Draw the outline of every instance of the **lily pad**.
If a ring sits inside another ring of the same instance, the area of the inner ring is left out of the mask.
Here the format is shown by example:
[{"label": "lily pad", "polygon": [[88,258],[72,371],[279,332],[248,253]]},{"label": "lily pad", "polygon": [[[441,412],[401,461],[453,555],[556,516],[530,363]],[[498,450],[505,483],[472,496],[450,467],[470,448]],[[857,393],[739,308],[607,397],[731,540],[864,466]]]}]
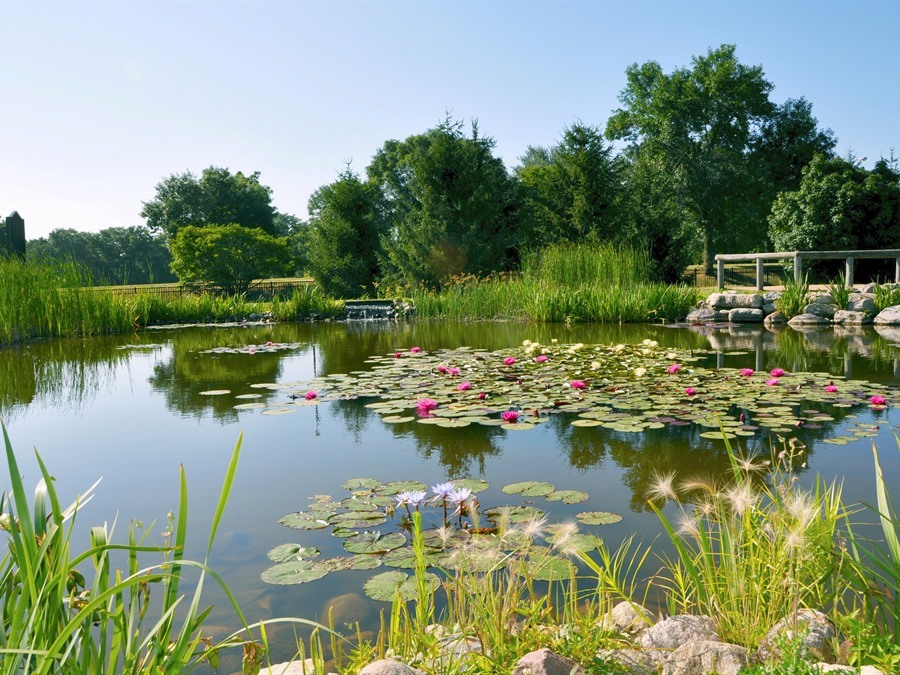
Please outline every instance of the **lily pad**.
[{"label": "lily pad", "polygon": [[[379,574],[369,579],[364,585],[363,590],[368,597],[380,601],[391,602],[397,594],[403,602],[415,599],[417,595],[417,587],[415,578],[406,573],[397,571],[391,571]],[[426,573],[425,583],[434,591],[440,584],[439,578],[434,574]]]},{"label": "lily pad", "polygon": [[282,585],[292,585],[304,583],[320,579],[328,574],[328,570],[314,566],[313,562],[306,560],[299,560],[278,564],[264,571],[261,575],[261,580],[269,584]]},{"label": "lily pad", "polygon": [[296,544],[287,543],[277,546],[268,551],[267,555],[270,560],[277,563],[281,563],[302,560],[307,560],[318,556],[320,553],[319,549],[312,547],[306,547]]},{"label": "lily pad", "polygon": [[555,488],[552,484],[544,482],[526,481],[506,485],[501,488],[501,491],[506,494],[520,494],[523,496],[541,496],[549,494],[553,492]]},{"label": "lily pad", "polygon": [[351,553],[364,554],[371,554],[384,553],[403,546],[406,542],[406,537],[402,534],[398,532],[394,532],[384,535],[377,531],[363,532],[355,536],[345,539],[343,545],[344,549]]},{"label": "lily pad", "polygon": [[451,481],[457,488],[464,488],[468,489],[473,493],[481,492],[489,488],[489,483],[481,479],[463,478],[461,479],[455,479]]},{"label": "lily pad", "polygon": [[205,396],[217,396],[229,394],[231,393],[231,390],[222,389],[220,390],[211,390],[200,392],[200,395]]},{"label": "lily pad", "polygon": [[376,479],[370,478],[354,478],[347,481],[341,485],[342,488],[353,491],[364,489],[369,490],[373,490],[377,488],[381,485],[381,482]]},{"label": "lily pad", "polygon": [[283,525],[290,528],[308,530],[322,529],[329,526],[328,522],[317,514],[308,512],[295,512],[284,515],[277,521]]},{"label": "lily pad", "polygon": [[566,504],[576,504],[586,501],[589,497],[588,493],[576,490],[556,490],[544,496],[549,501],[560,501]]},{"label": "lily pad", "polygon": [[583,512],[576,515],[576,519],[580,522],[586,525],[604,525],[617,523],[622,520],[622,516],[614,513],[598,511],[591,512]]}]

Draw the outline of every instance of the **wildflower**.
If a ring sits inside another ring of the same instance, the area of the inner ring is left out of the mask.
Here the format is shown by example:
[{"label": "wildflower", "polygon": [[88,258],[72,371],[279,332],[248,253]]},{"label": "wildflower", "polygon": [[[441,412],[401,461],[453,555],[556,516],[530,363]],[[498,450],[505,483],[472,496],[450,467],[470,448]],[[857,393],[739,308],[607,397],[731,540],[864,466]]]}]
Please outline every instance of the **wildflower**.
[{"label": "wildflower", "polygon": [[881,395],[873,395],[869,400],[871,404],[877,406],[881,406],[885,405],[887,400],[885,396]]},{"label": "wildflower", "polygon": [[460,369],[455,367],[451,367],[448,372],[452,376],[456,376],[460,374]]},{"label": "wildflower", "polygon": [[448,495],[448,501],[455,503],[461,506],[463,504],[473,495],[469,488],[461,487],[455,487]]},{"label": "wildflower", "polygon": [[773,378],[767,379],[765,383],[768,386],[777,386],[779,383],[779,379],[774,377]]},{"label": "wildflower", "polygon": [[695,516],[684,511],[681,511],[678,518],[678,522],[679,526],[677,532],[683,536],[699,537],[699,530],[697,520]]},{"label": "wildflower", "polygon": [[599,370],[601,366],[600,362],[598,361],[592,361],[590,365],[591,370]]},{"label": "wildflower", "polygon": [[642,367],[637,367],[634,371],[636,377],[641,379],[646,372],[646,368]]},{"label": "wildflower", "polygon": [[306,400],[311,400],[316,399],[318,395],[316,391],[312,390],[306,392],[305,397]]},{"label": "wildflower", "polygon": [[742,368],[740,371],[740,375],[743,377],[751,377],[754,373],[755,371],[751,368]]},{"label": "wildflower", "polygon": [[478,394],[478,399],[481,400],[485,400],[487,396],[486,392],[483,392],[483,391]]},{"label": "wildflower", "polygon": [[543,363],[549,360],[549,357],[544,354],[540,354],[542,355],[538,355],[535,359],[535,362],[539,363]]},{"label": "wildflower", "polygon": [[513,357],[508,357],[504,359],[504,364],[508,366],[509,366],[513,365],[516,361],[517,360]]},{"label": "wildflower", "polygon": [[779,368],[775,368],[770,371],[770,375],[774,378],[778,378],[783,376],[785,375],[785,371],[783,369]]},{"label": "wildflower", "polygon": [[691,387],[687,387],[683,390],[687,396],[692,397],[696,394],[696,392],[695,388]]},{"label": "wildflower", "polygon": [[676,500],[677,496],[674,486],[675,472],[671,472],[666,474],[654,474],[653,483],[647,492],[647,496],[651,501],[662,500],[664,501],[669,499]]},{"label": "wildflower", "polygon": [[676,363],[669,366],[668,370],[668,374],[673,375],[677,373],[681,368],[681,365]]},{"label": "wildflower", "polygon": [[452,482],[444,482],[431,486],[431,489],[437,499],[438,498],[444,500],[448,498],[450,494],[456,487]]},{"label": "wildflower", "polygon": [[435,400],[428,398],[418,399],[416,406],[418,411],[420,415],[429,414],[432,410],[437,408],[438,404]]},{"label": "wildflower", "polygon": [[501,413],[501,418],[509,424],[516,423],[519,417],[519,412],[513,410],[509,410]]},{"label": "wildflower", "polygon": [[395,497],[398,506],[403,505],[411,505],[417,508],[423,503],[427,492],[423,490],[421,491],[406,491],[398,493]]},{"label": "wildflower", "polygon": [[467,391],[467,390],[471,389],[471,383],[467,381],[462,381],[457,387],[458,391]]},{"label": "wildflower", "polygon": [[410,353],[417,353],[421,352],[421,348],[417,346],[416,346],[409,348]]},{"label": "wildflower", "polygon": [[584,381],[578,380],[574,380],[570,382],[570,387],[577,390],[581,390],[585,389],[587,385]]}]

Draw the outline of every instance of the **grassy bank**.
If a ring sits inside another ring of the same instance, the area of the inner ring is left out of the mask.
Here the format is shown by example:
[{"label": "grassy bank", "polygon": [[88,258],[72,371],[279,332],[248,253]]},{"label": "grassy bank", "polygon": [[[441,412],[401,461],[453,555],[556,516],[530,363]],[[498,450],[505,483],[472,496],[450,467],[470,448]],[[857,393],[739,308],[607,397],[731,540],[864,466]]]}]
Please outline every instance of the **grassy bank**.
[{"label": "grassy bank", "polygon": [[438,318],[457,321],[494,319],[551,322],[631,323],[683,318],[699,298],[696,288],[653,283],[651,261],[647,255],[637,250],[603,245],[559,245],[525,255],[521,273],[515,276],[484,279],[463,279],[447,285],[439,291],[411,290],[411,299],[420,318]]}]

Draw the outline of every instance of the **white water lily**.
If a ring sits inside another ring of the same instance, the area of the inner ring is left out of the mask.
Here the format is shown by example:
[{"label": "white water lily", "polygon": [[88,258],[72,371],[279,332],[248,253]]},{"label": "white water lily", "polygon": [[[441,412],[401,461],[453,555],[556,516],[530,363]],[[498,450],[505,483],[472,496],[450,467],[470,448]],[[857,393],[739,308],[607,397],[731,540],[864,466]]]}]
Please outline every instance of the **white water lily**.
[{"label": "white water lily", "polygon": [[647,371],[647,369],[643,367],[639,367],[634,370],[634,372],[636,377],[638,378],[642,378]]}]

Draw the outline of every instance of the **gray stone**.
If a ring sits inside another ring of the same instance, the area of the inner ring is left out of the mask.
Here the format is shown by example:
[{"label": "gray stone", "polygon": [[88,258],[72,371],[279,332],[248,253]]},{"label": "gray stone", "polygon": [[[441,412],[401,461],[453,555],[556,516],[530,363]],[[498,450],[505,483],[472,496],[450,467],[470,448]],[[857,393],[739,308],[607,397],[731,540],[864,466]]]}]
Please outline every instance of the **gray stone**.
[{"label": "gray stone", "polygon": [[545,648],[528,653],[518,661],[511,675],[585,675],[584,669],[574,660],[556,654]]},{"label": "gray stone", "polygon": [[863,311],[843,310],[839,310],[835,312],[832,320],[836,324],[852,324],[859,325],[871,323],[873,322],[873,317],[869,314]]},{"label": "gray stone", "polygon": [[744,667],[748,666],[749,656],[748,650],[744,647],[737,645],[705,640],[695,640],[684,644],[679,647],[667,657],[662,671],[662,675],[703,675],[707,673],[716,673],[720,675],[735,675]]},{"label": "gray stone", "polygon": [[718,639],[714,624],[711,618],[704,616],[677,615],[657,623],[641,636],[641,647],[650,648],[675,649],[686,642],[698,640],[709,640],[714,641]]},{"label": "gray stone", "polygon": [[666,656],[671,652],[664,650],[617,649],[619,650],[602,650],[597,653],[597,658],[609,665],[614,665],[632,675],[654,675],[662,669]]},{"label": "gray stone", "polygon": [[761,323],[764,317],[762,309],[746,308],[736,308],[730,310],[728,313],[729,317],[728,318],[729,322],[750,323]]},{"label": "gray stone", "polygon": [[311,658],[304,661],[293,661],[276,664],[264,668],[260,671],[261,675],[315,675],[315,669],[314,662]]},{"label": "gray stone", "polygon": [[787,319],[782,312],[776,310],[772,313],[767,315],[764,320],[764,324],[768,326],[775,324],[783,324],[787,322]]},{"label": "gray stone", "polygon": [[472,636],[464,636],[460,634],[456,634],[440,639],[440,648],[441,652],[454,658],[459,659],[471,653],[482,653],[482,644],[480,640]]},{"label": "gray stone", "polygon": [[413,668],[399,661],[392,659],[382,659],[369,664],[359,671],[359,675],[423,675],[422,671]]},{"label": "gray stone", "polygon": [[653,616],[648,610],[639,604],[627,601],[622,601],[613,607],[608,614],[601,618],[597,625],[602,630],[608,630],[626,633],[636,633],[653,625]]},{"label": "gray stone", "polygon": [[715,315],[715,321],[720,322],[724,322],[728,321],[729,311],[727,310],[716,310]]},{"label": "gray stone", "polygon": [[829,293],[823,293],[813,296],[811,299],[812,304],[831,305],[835,305],[836,307],[836,302],[833,296]]},{"label": "gray stone", "polygon": [[758,294],[717,293],[712,293],[707,300],[707,304],[712,307],[719,309],[748,308],[761,308],[763,304],[763,296]]},{"label": "gray stone", "polygon": [[897,305],[883,309],[875,318],[873,322],[877,325],[900,325],[900,305]]},{"label": "gray stone", "polygon": [[801,636],[802,646],[815,656],[825,660],[832,655],[831,646],[837,635],[836,628],[824,613],[813,609],[800,609],[795,617],[785,617],[778,622],[770,629],[758,650],[758,657],[764,661],[778,656],[780,652],[777,645],[778,638],[792,640],[797,636]]},{"label": "gray stone", "polygon": [[690,311],[685,319],[689,323],[701,323],[713,321],[715,320],[716,310],[709,308],[703,307]]},{"label": "gray stone", "polygon": [[773,303],[781,297],[781,293],[773,291],[771,292],[766,292],[763,296],[765,303]]},{"label": "gray stone", "polygon": [[861,288],[860,291],[862,293],[869,294],[874,293],[875,287],[876,289],[876,284],[874,283],[869,283]]},{"label": "gray stone", "polygon": [[831,320],[835,313],[838,310],[837,305],[831,304],[813,302],[805,307],[805,313],[810,314]]},{"label": "gray stone", "polygon": [[829,319],[809,313],[804,313],[791,318],[788,322],[789,325],[794,326],[801,326],[805,325],[812,326],[820,326],[827,325],[831,323]]},{"label": "gray stone", "polygon": [[777,309],[774,303],[767,302],[763,304],[762,310],[764,315],[768,315],[774,313]]},{"label": "gray stone", "polygon": [[875,313],[876,307],[873,299],[865,295],[858,293],[853,293],[850,296],[846,309],[852,311]]}]

